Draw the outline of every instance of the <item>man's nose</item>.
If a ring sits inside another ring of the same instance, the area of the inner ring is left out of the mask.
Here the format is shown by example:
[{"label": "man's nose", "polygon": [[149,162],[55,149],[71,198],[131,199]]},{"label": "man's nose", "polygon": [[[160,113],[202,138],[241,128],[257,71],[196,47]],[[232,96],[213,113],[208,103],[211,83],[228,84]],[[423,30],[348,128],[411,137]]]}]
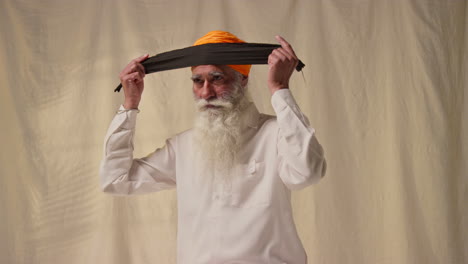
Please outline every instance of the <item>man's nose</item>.
[{"label": "man's nose", "polygon": [[207,80],[206,79],[201,89],[200,93],[200,97],[203,99],[207,100],[213,97],[215,97],[215,93],[212,84]]}]

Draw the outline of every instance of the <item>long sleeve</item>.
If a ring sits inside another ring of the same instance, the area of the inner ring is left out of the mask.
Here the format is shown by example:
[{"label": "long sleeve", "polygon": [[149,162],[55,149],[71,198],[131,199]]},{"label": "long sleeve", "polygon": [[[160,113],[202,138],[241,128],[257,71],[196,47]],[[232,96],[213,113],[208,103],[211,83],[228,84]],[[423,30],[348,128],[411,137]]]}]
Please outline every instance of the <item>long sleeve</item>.
[{"label": "long sleeve", "polygon": [[104,192],[107,192],[120,195],[140,194],[158,191],[175,187],[176,183],[175,170],[176,157],[173,146],[175,140],[167,140],[165,147],[157,150],[144,158],[138,159],[133,159],[133,137],[135,130],[137,111],[124,111],[122,106],[111,123],[105,138],[104,147],[104,156],[101,162],[100,173],[101,186]]},{"label": "long sleeve", "polygon": [[309,122],[297,105],[289,89],[282,89],[274,93],[271,100],[272,104],[277,116],[277,120],[279,128],[277,145],[279,160],[279,168],[280,176],[285,185],[291,190],[295,190],[303,188],[318,181],[325,175],[326,169],[326,163],[323,149],[315,136],[315,130],[309,126]]}]

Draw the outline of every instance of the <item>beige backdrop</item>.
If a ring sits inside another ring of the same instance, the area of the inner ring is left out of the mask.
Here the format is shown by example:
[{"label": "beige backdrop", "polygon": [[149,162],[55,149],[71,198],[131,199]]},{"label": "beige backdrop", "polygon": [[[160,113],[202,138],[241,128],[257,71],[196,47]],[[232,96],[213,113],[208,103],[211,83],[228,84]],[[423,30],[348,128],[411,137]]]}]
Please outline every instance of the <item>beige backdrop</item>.
[{"label": "beige backdrop", "polygon": [[[114,197],[101,192],[98,183],[98,170],[106,128],[123,97],[111,90],[118,84],[118,73],[129,60],[147,52],[152,54],[188,46],[207,31],[218,29],[231,31],[247,41],[275,43],[274,35],[279,34],[289,40],[306,66],[302,73],[294,74],[291,86],[299,104],[311,121],[325,150],[329,166],[325,179],[316,185],[294,194],[295,219],[311,263],[392,264],[436,263],[447,264],[468,263],[468,73],[468,6],[465,0],[311,0],[307,1],[235,0],[137,0],[95,0],[65,1],[1,0],[0,5],[0,145],[0,263],[80,264],[85,263],[175,263],[176,227],[176,197],[174,191],[131,197]],[[137,156],[145,155],[164,143],[166,138],[191,126],[193,115],[192,98],[188,68],[147,75],[145,95],[141,107],[135,144]],[[267,66],[253,66],[249,88],[260,111],[272,113],[266,81]]]}]

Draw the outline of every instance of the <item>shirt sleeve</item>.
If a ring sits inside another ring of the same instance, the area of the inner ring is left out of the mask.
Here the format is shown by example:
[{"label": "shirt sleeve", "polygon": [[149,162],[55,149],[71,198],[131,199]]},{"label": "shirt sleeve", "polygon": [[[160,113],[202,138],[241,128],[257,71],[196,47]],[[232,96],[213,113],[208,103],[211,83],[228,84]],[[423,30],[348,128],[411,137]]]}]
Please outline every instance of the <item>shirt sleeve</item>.
[{"label": "shirt sleeve", "polygon": [[140,194],[158,191],[176,187],[175,167],[176,157],[173,146],[174,139],[167,140],[165,146],[157,150],[146,157],[139,159],[133,159],[133,138],[135,130],[137,110],[125,110],[122,105],[111,123],[107,132],[104,143],[104,156],[100,168],[100,176],[101,186],[104,192],[120,195]]},{"label": "shirt sleeve", "polygon": [[300,189],[317,182],[325,175],[327,165],[325,160],[323,148],[319,143],[315,135],[315,130],[309,124],[308,120],[299,108],[292,95],[289,89],[282,89],[275,92],[272,97],[272,105],[277,116],[278,127],[279,125],[277,144],[279,163],[278,162],[280,176],[285,185],[292,190]]}]

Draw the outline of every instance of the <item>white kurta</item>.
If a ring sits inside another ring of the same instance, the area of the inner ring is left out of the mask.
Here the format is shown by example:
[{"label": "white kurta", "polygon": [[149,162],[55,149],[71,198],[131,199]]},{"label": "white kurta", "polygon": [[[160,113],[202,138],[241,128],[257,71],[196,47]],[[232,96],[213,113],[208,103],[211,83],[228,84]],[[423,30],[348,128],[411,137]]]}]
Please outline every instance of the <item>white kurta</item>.
[{"label": "white kurta", "polygon": [[271,264],[280,263],[302,264],[307,263],[306,255],[296,230],[292,215],[290,200],[290,190],[299,189],[316,182],[325,174],[326,166],[323,151],[315,136],[315,130],[310,127],[306,118],[299,109],[289,90],[285,89],[276,92],[272,97],[272,105],[278,117],[260,114],[252,103],[243,116],[243,133],[246,139],[240,154],[240,163],[236,168],[236,174],[230,184],[217,181],[206,181],[206,175],[201,175],[193,154],[192,130],[185,131],[168,140],[166,146],[141,159],[133,159],[133,149],[132,140],[135,127],[137,111],[123,111],[117,114],[110,125],[105,141],[105,154],[101,166],[101,182],[103,190],[110,193],[124,195],[147,193],[177,187],[178,209],[178,263],[184,264],[233,263]]}]

